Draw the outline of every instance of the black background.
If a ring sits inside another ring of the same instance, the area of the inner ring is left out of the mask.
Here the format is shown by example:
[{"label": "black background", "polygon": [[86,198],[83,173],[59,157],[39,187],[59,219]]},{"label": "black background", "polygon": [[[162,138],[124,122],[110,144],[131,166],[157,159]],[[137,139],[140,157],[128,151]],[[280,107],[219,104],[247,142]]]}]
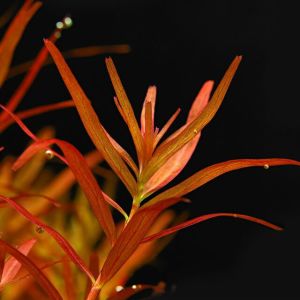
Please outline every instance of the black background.
[{"label": "black background", "polygon": [[[299,24],[297,8],[291,1],[164,1],[160,0],[142,1],[50,0],[44,2],[44,6],[30,24],[16,52],[15,64],[34,57],[42,44],[42,39],[52,31],[55,23],[67,13],[71,13],[75,27],[65,32],[57,44],[63,50],[84,46],[99,44],[130,43],[132,50],[130,54],[113,56],[129,97],[138,116],[148,85],[155,84],[158,88],[156,121],[159,128],[178,107],[182,107],[182,112],[175,125],[180,126],[184,121],[191,103],[203,83],[210,78],[218,83],[227,67],[235,55],[243,54],[242,63],[220,110],[213,121],[205,128],[199,145],[189,165],[175,182],[179,181],[201,168],[220,161],[239,158],[282,157],[300,159],[299,78],[298,38]],[[300,172],[296,167],[276,167],[268,169],[247,169],[224,175],[189,195],[193,203],[188,206],[191,217],[212,212],[226,211],[243,213],[266,219],[284,227],[286,231],[279,233],[244,221],[232,219],[217,219],[200,224],[180,232],[160,257],[157,263],[139,274],[145,280],[157,281],[166,280],[171,291],[163,299],[300,299],[299,282],[299,195],[298,191]],[[114,93],[104,66],[104,55],[91,58],[69,60],[72,69],[85,90],[104,125],[121,144],[132,151],[131,140],[112,100]],[[84,153],[92,148],[92,144],[86,136],[75,110],[70,109],[30,119],[25,123],[35,130],[49,124],[57,128],[57,136],[73,143]],[[39,104],[67,100],[69,96],[54,66],[44,68],[20,107],[33,107]],[[28,140],[14,125],[2,137],[1,143],[17,155]],[[19,81],[20,77],[7,82],[1,92],[1,102],[5,102]],[[1,1],[1,9],[8,6],[11,1]],[[124,199],[125,191],[121,187],[119,197]]]}]

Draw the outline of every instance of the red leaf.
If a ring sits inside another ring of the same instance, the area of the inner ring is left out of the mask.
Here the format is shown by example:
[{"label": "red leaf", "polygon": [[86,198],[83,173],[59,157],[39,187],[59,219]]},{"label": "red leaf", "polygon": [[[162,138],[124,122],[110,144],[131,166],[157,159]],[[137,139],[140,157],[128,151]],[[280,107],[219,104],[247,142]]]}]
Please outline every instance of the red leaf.
[{"label": "red leaf", "polygon": [[67,161],[69,166],[80,184],[89,202],[100,225],[103,229],[111,243],[113,245],[116,235],[115,226],[110,209],[107,204],[100,188],[94,176],[88,166],[84,158],[78,150],[72,145],[64,141],[57,139],[51,139],[34,143],[26,149],[13,166],[14,171],[21,166],[38,151],[48,147],[52,144],[57,144],[63,152]]},{"label": "red leaf", "polygon": [[23,207],[14,201],[9,198],[0,195],[0,199],[1,199],[5,201],[14,209],[20,214],[28,220],[38,226],[42,228],[47,232],[56,240],[59,245],[75,264],[93,281],[94,280],[93,276],[83,261],[78,255],[76,252],[68,242],[63,236],[51,227],[47,225],[34,216],[28,211]]},{"label": "red leaf", "polygon": [[149,206],[162,200],[168,198],[181,197],[198,188],[217,177],[228,172],[244,168],[253,167],[264,167],[286,165],[295,165],[300,166],[300,162],[295,160],[286,159],[280,158],[272,158],[268,159],[240,159],[227,161],[215,164],[211,166],[205,168],[199,171],[182,182],[156,196],[144,205]]},{"label": "red leaf", "polygon": [[[43,46],[30,68],[26,75],[19,86],[15,91],[11,97],[6,105],[6,107],[9,111],[13,112],[19,104],[27,92],[30,88],[33,82],[37,76],[48,56],[48,52],[45,46]],[[53,42],[57,41],[58,36],[57,28],[52,35],[48,38]],[[3,121],[7,119],[8,115],[3,112],[0,116],[0,120]]]},{"label": "red leaf", "polygon": [[[18,273],[21,267],[21,263],[15,258],[11,257],[5,262],[4,266],[2,276],[0,283],[0,286],[3,286],[15,278],[15,277]],[[27,256],[29,252],[36,242],[36,239],[32,239],[25,242],[21,245],[18,248],[18,252],[19,251],[26,256]]]},{"label": "red leaf", "polygon": [[91,104],[72,72],[66,63],[62,55],[56,47],[56,46],[49,41],[45,40],[45,44],[53,59],[73,99],[81,119],[84,125],[86,130],[96,147],[101,153],[105,159],[122,181],[133,197],[136,193],[136,182],[129,170],[117,151],[114,147],[106,134],[104,129],[91,105]]},{"label": "red leaf", "polygon": [[[32,139],[35,141],[37,141],[39,140],[37,136],[33,134],[27,126],[22,122],[20,118],[18,118],[15,114],[11,112],[4,106],[0,104],[0,108],[1,108],[11,116],[23,131],[26,134]],[[55,155],[59,158],[64,162],[67,164],[65,160],[61,155],[50,149],[47,150],[49,150]]]},{"label": "red leaf", "polygon": [[161,238],[168,235],[185,228],[196,224],[213,218],[222,217],[230,217],[244,219],[253,222],[257,223],[275,230],[279,231],[283,230],[282,228],[278,226],[261,219],[254,217],[242,214],[230,213],[211,213],[213,214],[209,214],[197,217],[170,228],[161,231],[155,234],[148,236],[142,240],[143,243],[153,241],[153,240]]},{"label": "red leaf", "polygon": [[[18,112],[16,114],[17,117],[22,120],[28,118],[39,115],[43,113],[70,107],[71,107],[75,106],[73,101],[64,101],[57,103],[48,105],[44,105],[32,108],[24,111]],[[2,132],[8,127],[12,124],[14,123],[14,119],[6,119],[0,123],[0,132]]]},{"label": "red leaf", "polygon": [[[178,151],[170,158],[167,161],[146,183],[144,189],[144,193],[147,195],[156,191],[167,184],[175,178],[182,170],[186,165],[190,159],[198,143],[200,138],[201,132],[197,132],[199,133]],[[181,132],[185,129],[187,125],[196,119],[201,114],[203,110],[206,106],[208,102],[213,85],[213,81],[207,81],[203,86],[200,91],[192,105],[187,119],[187,123],[178,131],[170,137],[170,139],[175,138]]]},{"label": "red leaf", "polygon": [[47,278],[32,261],[19,251],[11,246],[7,243],[4,241],[0,239],[0,246],[4,248],[10,255],[15,257],[28,271],[37,281],[48,295],[50,299],[57,300],[62,300],[62,298],[59,293],[49,280]]},{"label": "red leaf", "polygon": [[134,214],[116,241],[115,245],[112,248],[104,264],[100,274],[100,286],[110,280],[114,275],[124,264],[137,248],[149,230],[155,220],[162,211],[172,205],[182,200],[179,198],[174,198],[172,199],[167,199],[156,204],[151,206],[145,207],[145,206],[138,210],[136,214]]},{"label": "red leaf", "polygon": [[147,167],[143,171],[140,180],[144,185],[166,162],[185,145],[195,137],[212,119],[218,110],[223,100],[231,82],[241,60],[241,56],[237,56],[232,62],[225,73],[220,83],[216,89],[211,99],[208,104],[203,111],[195,120],[190,123],[174,138],[168,141],[163,142],[157,149],[154,153],[152,158],[147,165]]},{"label": "red leaf", "polygon": [[124,89],[121,81],[117,71],[113,62],[111,58],[106,58],[105,62],[108,72],[119,102],[120,107],[121,107],[126,124],[127,124],[133,140],[140,163],[141,162],[143,153],[143,144],[142,135],[132,107]]},{"label": "red leaf", "polygon": [[7,76],[12,59],[16,47],[20,40],[27,25],[33,16],[36,12],[41,6],[41,2],[34,2],[31,0],[26,0],[13,20],[6,31],[0,43],[0,86],[1,88]]}]

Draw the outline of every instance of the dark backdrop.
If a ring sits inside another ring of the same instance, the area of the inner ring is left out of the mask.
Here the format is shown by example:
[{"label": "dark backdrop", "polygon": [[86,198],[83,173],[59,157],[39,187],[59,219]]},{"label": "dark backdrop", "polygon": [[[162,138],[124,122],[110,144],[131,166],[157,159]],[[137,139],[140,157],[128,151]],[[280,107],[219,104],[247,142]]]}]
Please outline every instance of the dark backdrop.
[{"label": "dark backdrop", "polygon": [[[71,14],[74,20],[74,27],[64,33],[58,44],[60,50],[97,44],[130,43],[132,50],[128,55],[112,55],[137,114],[139,114],[147,87],[152,83],[158,86],[158,98],[156,120],[160,127],[179,106],[183,110],[175,126],[184,122],[190,104],[205,80],[212,79],[218,83],[234,55],[242,54],[244,58],[223,104],[215,118],[205,129],[199,145],[188,167],[176,181],[184,178],[201,168],[220,161],[237,158],[282,157],[300,159],[300,122],[299,115],[298,76],[299,63],[297,42],[299,25],[298,12],[291,2],[273,1],[173,1],[151,0],[145,1],[87,0],[83,1],[51,0],[44,2],[44,6],[30,24],[17,50],[14,64],[34,57],[42,43],[42,39],[51,32],[55,23],[67,13]],[[193,203],[188,206],[191,218],[206,213],[224,211],[238,212],[264,218],[286,228],[282,234],[241,220],[219,219],[206,222],[180,232],[154,265],[139,273],[142,279],[154,281],[167,280],[170,292],[163,299],[300,299],[298,281],[300,264],[299,255],[299,195],[298,190],[300,171],[295,167],[276,167],[268,169],[247,169],[225,175],[189,195]],[[70,65],[85,90],[104,125],[121,144],[132,150],[131,141],[112,101],[113,92],[104,64],[104,56],[70,60]],[[50,123],[56,127],[58,136],[72,142],[84,153],[93,147],[84,131],[74,110],[70,109],[35,118],[27,122],[34,130]],[[55,68],[51,66],[44,69],[28,94],[21,108],[68,99],[69,96]],[[2,137],[8,147],[17,154],[28,140],[13,126]],[[7,82],[2,91],[2,98],[6,99],[18,83],[18,79]],[[6,7],[10,1],[1,1],[1,7]],[[121,187],[119,196],[127,195]]]}]

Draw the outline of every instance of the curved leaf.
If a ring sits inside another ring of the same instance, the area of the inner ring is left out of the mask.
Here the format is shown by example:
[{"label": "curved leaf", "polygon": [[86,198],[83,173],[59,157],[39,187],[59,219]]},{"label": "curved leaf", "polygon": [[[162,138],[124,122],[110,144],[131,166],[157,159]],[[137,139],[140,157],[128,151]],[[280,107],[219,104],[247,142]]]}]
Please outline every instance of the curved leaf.
[{"label": "curved leaf", "polygon": [[32,261],[19,251],[11,246],[7,243],[4,241],[0,239],[0,246],[4,248],[6,252],[15,257],[28,271],[37,281],[48,295],[50,299],[57,300],[63,300],[56,288],[53,285],[48,279],[41,271]]},{"label": "curved leaf", "polygon": [[[10,257],[5,263],[3,268],[2,277],[0,282],[0,286],[3,286],[9,282],[13,280],[18,273],[22,265],[21,264],[15,257]],[[32,239],[25,242],[18,247],[18,251],[22,253],[23,255],[27,256],[29,252],[32,248],[36,242],[36,239]]]},{"label": "curved leaf", "polygon": [[14,201],[9,198],[0,195],[0,199],[4,200],[6,202],[21,215],[34,224],[42,228],[47,232],[56,240],[58,244],[73,262],[93,281],[94,280],[93,276],[83,261],[65,238],[59,233],[51,227],[47,225],[34,216],[28,211],[23,207]]},{"label": "curved leaf", "polygon": [[36,153],[42,149],[46,148],[55,143],[63,152],[67,161],[69,166],[80,184],[89,202],[100,225],[103,229],[111,243],[113,245],[116,235],[115,225],[114,223],[111,212],[108,206],[100,188],[95,178],[81,153],[71,144],[58,139],[50,139],[37,142],[28,147],[14,164],[13,167],[14,170],[18,169]]},{"label": "curved leaf", "polygon": [[180,197],[198,188],[217,177],[228,172],[244,168],[253,167],[264,167],[286,165],[293,165],[300,166],[300,162],[295,160],[279,158],[272,158],[268,159],[240,159],[227,161],[212,165],[201,170],[182,182],[156,196],[143,206],[150,206],[164,199],[175,197]]},{"label": "curved leaf", "polygon": [[213,218],[222,217],[227,217],[238,218],[246,220],[263,225],[277,231],[281,231],[284,230],[280,227],[264,220],[254,217],[248,215],[232,213],[211,213],[213,214],[209,214],[197,217],[172,227],[161,231],[155,234],[147,236],[147,237],[142,240],[143,243],[149,242],[166,236],[183,229],[196,224]]},{"label": "curved leaf", "polygon": [[134,196],[136,193],[136,182],[123,160],[105,133],[105,131],[96,114],[91,105],[89,100],[80,86],[72,72],[66,63],[62,55],[56,47],[56,46],[49,41],[45,40],[45,44],[53,59],[73,99],[82,121],[86,129],[86,130],[96,147],[102,154],[107,162],[116,173],[125,185],[129,192]]},{"label": "curved leaf", "polygon": [[168,160],[170,158],[179,150],[190,141],[210,122],[218,110],[222,102],[237,69],[241,60],[241,56],[237,56],[232,62],[227,70],[208,104],[200,115],[193,121],[187,125],[185,129],[181,132],[174,138],[168,141],[163,142],[157,149],[154,153],[152,158],[143,172],[141,176],[141,182],[145,184]]}]

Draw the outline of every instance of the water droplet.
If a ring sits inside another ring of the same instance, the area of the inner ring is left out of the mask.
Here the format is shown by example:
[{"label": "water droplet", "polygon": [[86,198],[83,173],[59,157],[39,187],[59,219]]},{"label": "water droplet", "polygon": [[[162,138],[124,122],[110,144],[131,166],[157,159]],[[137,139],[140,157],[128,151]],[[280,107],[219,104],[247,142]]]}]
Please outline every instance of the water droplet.
[{"label": "water droplet", "polygon": [[123,290],[125,288],[123,286],[119,285],[115,287],[116,292],[119,292]]},{"label": "water droplet", "polygon": [[132,285],[132,289],[137,289],[137,285]]},{"label": "water droplet", "polygon": [[73,25],[73,21],[71,17],[68,16],[63,19],[64,27],[65,28],[69,28]]},{"label": "water droplet", "polygon": [[53,151],[52,151],[48,149],[48,150],[45,151],[46,158],[50,160],[51,159],[55,156],[54,155]]},{"label": "water droplet", "polygon": [[270,166],[267,164],[265,164],[264,167],[264,169],[267,169],[265,170],[269,169]]},{"label": "water droplet", "polygon": [[64,27],[64,23],[61,21],[60,21],[56,23],[56,28],[59,29],[63,29]]},{"label": "water droplet", "polygon": [[38,226],[35,228],[35,231],[39,234],[40,234],[44,233],[44,229],[42,227]]},{"label": "water droplet", "polygon": [[194,129],[193,131],[196,135],[198,133],[197,129]]}]

